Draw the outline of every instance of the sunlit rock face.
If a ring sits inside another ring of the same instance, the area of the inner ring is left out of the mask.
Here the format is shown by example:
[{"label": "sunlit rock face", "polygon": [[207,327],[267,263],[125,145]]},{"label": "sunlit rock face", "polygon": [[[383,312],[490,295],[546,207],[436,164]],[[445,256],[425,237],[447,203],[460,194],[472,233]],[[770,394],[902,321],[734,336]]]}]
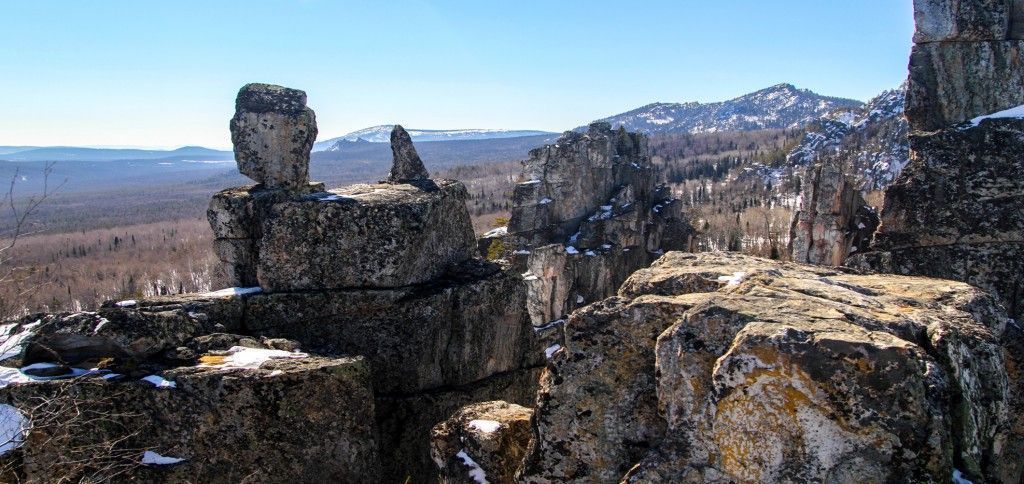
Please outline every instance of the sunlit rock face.
[{"label": "sunlit rock face", "polygon": [[672,252],[628,278],[619,295],[576,310],[565,325],[565,342],[554,350],[541,380],[529,449],[519,471],[518,482],[779,482],[948,481],[955,471],[976,481],[1016,482],[1021,476],[1022,417],[1014,410],[1024,403],[1024,382],[1020,377],[1024,336],[991,295],[961,282],[894,275],[867,275],[843,269],[780,262],[728,253],[687,254]]},{"label": "sunlit rock face", "polygon": [[913,131],[910,135],[911,161],[886,192],[880,227],[869,252],[850,258],[848,266],[905,274],[917,274],[967,282],[996,294],[1015,318],[1024,315],[1024,151],[1024,110],[1017,107],[1024,104],[1024,47],[1020,40],[1022,5],[1017,1],[953,1],[917,0],[915,4],[918,36],[911,59],[906,114]]},{"label": "sunlit rock face", "polygon": [[314,112],[306,106],[306,92],[274,85],[253,83],[242,87],[236,99],[236,112],[230,123],[231,134],[238,169],[244,175],[269,188],[295,189],[304,187],[309,181],[309,167],[310,153],[317,134],[317,128]]}]

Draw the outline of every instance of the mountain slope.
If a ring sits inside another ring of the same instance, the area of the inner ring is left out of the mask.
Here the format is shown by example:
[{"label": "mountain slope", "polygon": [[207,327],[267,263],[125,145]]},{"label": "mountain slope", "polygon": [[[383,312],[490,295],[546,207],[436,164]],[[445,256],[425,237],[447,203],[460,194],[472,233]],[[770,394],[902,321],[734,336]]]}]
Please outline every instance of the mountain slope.
[{"label": "mountain slope", "polygon": [[194,146],[188,146],[172,150],[114,149],[71,147],[42,147],[0,154],[0,159],[8,161],[26,162],[33,161],[101,161],[134,160],[178,159],[193,158],[211,158],[216,159],[233,158],[233,153],[229,151],[222,151]]},{"label": "mountain slope", "polygon": [[695,102],[685,103],[655,103],[624,113],[601,119],[617,127],[621,125],[631,131],[641,131],[649,134],[672,133],[710,133],[724,131],[748,131],[753,130],[799,128],[835,110],[858,108],[864,105],[859,101],[825,96],[803,89],[798,89],[790,84],[780,84],[727,101],[703,104]]},{"label": "mountain slope", "polygon": [[848,172],[857,177],[863,189],[882,189],[892,182],[909,161],[908,125],[903,113],[907,86],[905,82],[900,88],[886,91],[871,100],[861,108],[836,111],[811,124],[805,137],[787,156],[787,164],[794,166],[805,166],[825,157],[840,157],[847,165]]},{"label": "mountain slope", "polygon": [[[554,133],[532,130],[473,129],[450,130],[409,129],[407,130],[414,142],[439,141],[457,141],[512,138],[528,136],[549,135]],[[341,149],[335,146],[342,141],[353,142],[361,140],[374,143],[390,143],[390,135],[393,125],[380,125],[352,132],[340,137],[333,138],[315,143],[312,151],[329,151]]]}]

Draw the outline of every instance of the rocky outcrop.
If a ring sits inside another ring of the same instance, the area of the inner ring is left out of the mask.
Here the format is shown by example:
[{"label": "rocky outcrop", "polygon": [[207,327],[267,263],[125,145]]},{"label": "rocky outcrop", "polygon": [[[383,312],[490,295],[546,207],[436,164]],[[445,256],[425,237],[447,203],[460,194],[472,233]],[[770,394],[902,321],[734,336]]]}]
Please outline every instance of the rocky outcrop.
[{"label": "rocky outcrop", "polygon": [[524,165],[521,182],[515,186],[512,213],[508,226],[484,237],[480,244],[486,254],[497,240],[506,250],[500,255],[514,260],[529,288],[530,316],[536,326],[544,326],[562,319],[577,307],[611,295],[630,273],[647,265],[665,249],[690,250],[693,230],[681,215],[681,204],[674,200],[666,187],[657,185],[658,174],[649,157],[646,136],[621,129],[613,131],[608,123],[593,123],[586,133],[567,132],[553,144],[533,150]]},{"label": "rocky outcrop", "polygon": [[526,452],[525,444],[530,438],[530,419],[533,414],[531,409],[502,401],[494,401],[469,405],[459,410],[450,418],[434,427],[431,433],[431,452],[433,460],[441,470],[440,482],[445,483],[457,483],[474,484],[484,481],[497,484],[514,482],[515,473]]},{"label": "rocky outcrop", "polygon": [[865,202],[859,191],[846,175],[842,165],[833,157],[807,169],[802,185],[803,190],[798,200],[790,231],[789,249],[792,260],[803,263],[839,266],[852,254],[865,251],[871,241],[871,237],[878,225],[878,217],[874,210]]},{"label": "rocky outcrop", "polygon": [[[235,287],[212,293],[109,303],[95,313],[44,315],[0,329],[0,399],[0,416],[32,412],[31,402],[54,392],[83,392],[70,404],[97,416],[109,411],[143,421],[113,419],[110,429],[131,429],[126,437],[69,424],[62,442],[34,426],[11,459],[0,463],[0,481],[11,468],[16,479],[55,480],[79,475],[51,466],[41,471],[36,464],[64,449],[103,446],[134,464],[117,468],[119,477],[144,481],[195,480],[218,482],[302,480],[333,482],[432,482],[437,476],[429,451],[430,429],[463,405],[492,400],[531,403],[547,349],[558,337],[557,331],[536,329],[530,324],[522,272],[504,263],[478,260],[463,185],[455,180],[430,180],[406,134],[395,128],[394,167],[389,182],[327,190],[304,175],[315,125],[303,93],[277,86],[249,85],[241,90],[232,127],[240,169],[260,184],[224,190],[214,196],[208,212],[217,250]],[[80,478],[104,481],[110,476],[97,474]]]},{"label": "rocky outcrop", "polygon": [[890,275],[875,275],[720,253],[697,254],[668,253],[649,268],[634,273],[616,296],[577,310],[565,324],[565,344],[554,352],[542,378],[528,454],[519,475],[519,482],[780,482],[947,481],[954,472],[974,481],[1018,482],[1023,468],[1017,456],[1024,441],[1024,419],[1012,410],[1024,403],[1024,384],[1019,375],[1024,334],[990,295],[966,284],[944,280]]},{"label": "rocky outcrop", "polygon": [[914,131],[910,134],[911,162],[886,193],[880,227],[874,238],[872,252],[853,257],[846,264],[856,267],[905,274],[918,274],[967,282],[997,294],[1015,318],[1024,314],[1024,265],[1024,216],[1024,120],[1004,111],[1024,103],[1024,67],[1019,40],[1005,40],[1007,28],[1017,30],[1009,12],[1020,12],[1020,2],[936,2],[917,0],[918,31],[972,32],[938,42],[918,43],[911,58],[910,88],[906,114]]},{"label": "rocky outcrop", "polygon": [[411,137],[401,125],[395,125],[390,136],[390,140],[394,163],[388,177],[388,183],[405,183],[420,180],[429,180],[429,175],[413,144]]},{"label": "rocky outcrop", "polygon": [[236,111],[230,126],[236,161],[240,172],[268,188],[296,189],[305,187],[309,180],[309,166],[310,152],[317,135],[317,130],[314,112],[306,106],[306,95],[303,91],[272,85],[270,84],[246,84],[239,92],[236,101]]}]

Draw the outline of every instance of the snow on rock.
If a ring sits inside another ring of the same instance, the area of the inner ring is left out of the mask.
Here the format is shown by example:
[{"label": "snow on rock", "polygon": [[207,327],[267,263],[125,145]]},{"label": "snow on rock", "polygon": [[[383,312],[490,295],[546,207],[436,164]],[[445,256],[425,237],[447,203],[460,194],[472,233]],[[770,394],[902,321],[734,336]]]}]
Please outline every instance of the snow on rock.
[{"label": "snow on rock", "polygon": [[272,359],[290,359],[305,358],[309,356],[307,353],[283,351],[285,350],[252,348],[240,346],[233,346],[226,351],[224,355],[210,356],[203,357],[204,362],[200,363],[200,367],[219,368],[244,368],[257,369],[264,363]]},{"label": "snow on rock", "polygon": [[575,247],[571,246],[566,246],[565,251],[568,254],[579,254],[579,252]]},{"label": "snow on rock", "polygon": [[498,430],[501,426],[500,422],[490,420],[474,419],[469,422],[468,425],[471,428],[475,429],[484,433],[492,433]]},{"label": "snow on rock", "polygon": [[31,427],[31,422],[16,408],[7,404],[0,404],[0,456],[22,445],[24,438]]},{"label": "snow on rock", "polygon": [[0,361],[20,355],[26,339],[33,334],[33,330],[42,322],[38,320],[22,326],[21,331],[13,334],[10,333],[15,329],[17,325],[11,324],[0,327],[0,332],[7,333],[0,342]]},{"label": "snow on rock", "polygon": [[468,473],[472,479],[479,484],[489,484],[486,478],[486,474],[480,466],[468,455],[464,449],[456,454],[469,469]]},{"label": "snow on rock", "polygon": [[485,238],[491,238],[503,236],[508,233],[508,226],[501,226],[503,227],[498,227],[487,232],[481,237]]},{"label": "snow on rock", "polygon": [[137,301],[135,300],[125,300],[116,303],[116,306],[121,307],[133,307],[137,305]]},{"label": "snow on rock", "polygon": [[977,117],[971,120],[971,124],[974,126],[978,126],[983,120],[990,119],[1017,118],[1024,118],[1024,105],[1020,105],[1012,108],[987,115]]},{"label": "snow on rock", "polygon": [[156,375],[149,375],[141,379],[152,384],[158,388],[176,388],[176,382],[164,379],[163,377]]},{"label": "snow on rock", "polygon": [[551,359],[552,355],[563,347],[559,344],[554,344],[545,349],[545,355],[547,359]]},{"label": "snow on rock", "polygon": [[740,284],[745,276],[746,276],[746,272],[738,271],[734,272],[732,276],[728,276],[724,275],[717,278],[717,282],[722,282],[729,286],[732,286]]},{"label": "snow on rock", "polygon": [[209,297],[236,296],[261,293],[262,289],[259,287],[248,287],[244,288],[240,287],[232,287],[206,293],[202,295]]},{"label": "snow on rock", "polygon": [[184,461],[186,459],[164,456],[152,451],[145,451],[140,462],[144,465],[170,465],[179,463]]}]

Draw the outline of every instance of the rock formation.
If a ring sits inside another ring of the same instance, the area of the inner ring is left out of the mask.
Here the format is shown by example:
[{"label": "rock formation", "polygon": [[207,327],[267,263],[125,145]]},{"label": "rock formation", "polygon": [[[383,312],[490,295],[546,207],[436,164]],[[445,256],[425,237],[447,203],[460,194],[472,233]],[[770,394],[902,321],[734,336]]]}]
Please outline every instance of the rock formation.
[{"label": "rock formation", "polygon": [[835,158],[828,158],[807,169],[802,184],[803,189],[797,203],[790,232],[789,249],[792,260],[803,263],[838,266],[850,255],[866,250],[871,241],[871,237],[878,225],[878,217],[874,210],[865,202],[860,192]]},{"label": "rock formation", "polygon": [[[431,433],[431,452],[433,460],[441,470],[441,483],[452,483],[478,484],[483,477],[491,483],[513,482],[515,470],[524,457],[531,430],[530,419],[533,414],[531,409],[501,401],[474,404],[462,408],[446,421],[435,426]],[[480,462],[473,460],[470,455],[481,456]]]},{"label": "rock formation", "polygon": [[[473,257],[477,249],[465,203],[466,187],[454,180],[430,180],[407,137],[396,127],[395,165],[390,182],[328,190],[306,178],[309,151],[316,128],[302,92],[277,86],[249,85],[240,91],[232,128],[239,168],[260,184],[225,190],[214,195],[208,214],[222,261],[237,287],[215,293],[112,303],[97,312],[38,316],[2,328],[9,333],[0,348],[0,404],[0,415],[16,408],[34,422],[32,399],[51,394],[74,394],[73,404],[93,414],[125,414],[108,432],[65,423],[68,433],[57,440],[35,426],[17,449],[0,457],[0,474],[9,462],[18,479],[50,481],[70,475],[89,479],[89,469],[72,472],[40,464],[74,442],[77,448],[97,448],[112,443],[122,461],[120,477],[147,480],[259,481],[298,480],[342,482],[428,482],[437,477],[429,452],[430,429],[464,405],[496,399],[531,404],[551,335],[535,331],[526,310],[527,289],[518,270]],[[115,430],[139,430],[123,437]]]},{"label": "rock formation", "polygon": [[413,144],[411,137],[401,125],[395,125],[391,132],[390,139],[394,162],[388,177],[388,183],[404,183],[413,181],[429,179],[429,175]]},{"label": "rock formation", "polygon": [[917,1],[915,7],[918,30],[910,67],[910,84],[906,113],[911,125],[911,162],[886,193],[879,231],[875,236],[871,252],[854,257],[846,264],[886,272],[924,275],[964,281],[997,294],[1015,318],[1024,314],[1024,169],[1024,120],[999,112],[1024,104],[1024,52],[1015,32],[1021,29],[1012,12],[1020,12],[1020,2],[998,1]]},{"label": "rock formation", "polygon": [[[891,275],[864,275],[849,271],[720,253],[697,254],[671,253],[632,275],[615,296],[575,311],[564,326],[565,343],[553,351],[541,381],[527,458],[509,468],[491,470],[496,476],[518,471],[517,482],[825,482],[948,481],[954,472],[976,481],[1018,482],[1024,465],[1018,458],[1024,443],[1024,417],[1014,410],[1024,404],[1024,381],[1019,373],[1024,356],[1024,335],[990,295],[961,282]],[[465,452],[475,462],[492,462],[488,449]]]},{"label": "rock formation", "polygon": [[522,181],[515,186],[512,213],[508,226],[484,237],[482,244],[485,254],[497,241],[506,248],[504,256],[514,259],[528,285],[530,314],[535,325],[542,326],[561,319],[578,306],[610,296],[633,271],[647,265],[665,250],[689,250],[693,231],[681,215],[681,205],[672,198],[666,187],[656,185],[658,174],[649,157],[646,136],[620,129],[613,131],[608,123],[593,123],[585,133],[567,132],[553,144],[532,150],[523,170]]}]

